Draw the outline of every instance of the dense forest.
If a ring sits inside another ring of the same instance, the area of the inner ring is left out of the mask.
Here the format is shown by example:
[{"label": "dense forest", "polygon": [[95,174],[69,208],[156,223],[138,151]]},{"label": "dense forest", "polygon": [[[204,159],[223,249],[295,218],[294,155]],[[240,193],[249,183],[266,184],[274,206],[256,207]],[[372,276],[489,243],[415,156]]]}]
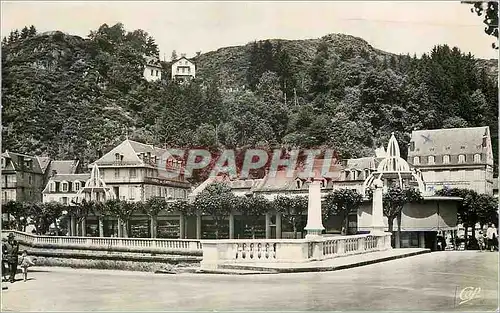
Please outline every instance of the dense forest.
[{"label": "dense forest", "polygon": [[99,152],[105,152],[126,138],[161,146],[176,147],[206,146],[214,149],[256,147],[328,147],[336,150],[343,159],[373,155],[373,149],[386,144],[392,131],[396,134],[404,156],[411,130],[490,125],[495,158],[498,159],[498,93],[496,60],[480,60],[468,53],[441,44],[422,56],[397,55],[375,49],[362,39],[342,34],[333,34],[310,40],[267,40],[196,55],[193,59],[197,67],[197,78],[188,84],[180,85],[169,80],[170,63],[163,61],[164,73],[161,81],[148,83],[142,76],[146,56],[158,56],[159,51],[154,39],[142,30],[126,31],[122,23],[111,26],[104,24],[85,38],[69,35],[58,31],[38,34],[34,26],[14,31],[2,41],[2,137],[2,149],[57,158],[78,158],[85,163],[95,160]]}]

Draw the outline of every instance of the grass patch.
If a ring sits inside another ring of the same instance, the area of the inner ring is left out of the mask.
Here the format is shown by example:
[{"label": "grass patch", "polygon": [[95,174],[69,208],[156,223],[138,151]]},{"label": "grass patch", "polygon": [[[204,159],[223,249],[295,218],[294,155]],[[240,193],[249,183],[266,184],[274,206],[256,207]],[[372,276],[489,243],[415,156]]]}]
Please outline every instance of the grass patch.
[{"label": "grass patch", "polygon": [[[188,267],[198,267],[200,263],[189,263],[181,262],[175,265],[158,262],[141,262],[118,260],[104,260],[82,259],[63,258],[53,257],[45,257],[39,256],[36,261],[36,266],[59,267],[81,268],[90,269],[115,270],[137,271],[146,272],[153,272],[180,269]],[[37,270],[35,266],[33,270]]]}]

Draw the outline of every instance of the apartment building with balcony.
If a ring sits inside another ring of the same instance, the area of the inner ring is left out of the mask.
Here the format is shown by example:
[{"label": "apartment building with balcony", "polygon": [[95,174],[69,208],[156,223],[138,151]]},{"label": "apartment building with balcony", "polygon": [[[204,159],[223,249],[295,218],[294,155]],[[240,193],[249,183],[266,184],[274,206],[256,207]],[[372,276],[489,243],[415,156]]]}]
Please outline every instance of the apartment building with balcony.
[{"label": "apartment building with balcony", "polygon": [[187,199],[191,187],[190,183],[185,180],[182,170],[182,162],[172,159],[163,160],[166,150],[127,139],[97,160],[95,162],[99,168],[100,175],[106,185],[112,189],[117,199],[135,202],[144,201],[154,197],[162,197],[166,199]]},{"label": "apartment building with balcony", "polygon": [[1,155],[1,168],[2,204],[9,201],[32,202],[37,202],[42,201],[42,191],[45,186],[47,169],[50,163],[50,158],[44,157],[31,156],[23,154],[6,151]]}]

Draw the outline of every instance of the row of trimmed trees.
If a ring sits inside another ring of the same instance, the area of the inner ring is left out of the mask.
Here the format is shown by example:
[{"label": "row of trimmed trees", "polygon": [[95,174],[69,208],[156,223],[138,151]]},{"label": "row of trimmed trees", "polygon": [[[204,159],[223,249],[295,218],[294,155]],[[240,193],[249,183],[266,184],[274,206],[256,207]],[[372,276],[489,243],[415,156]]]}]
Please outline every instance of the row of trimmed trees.
[{"label": "row of trimmed trees", "polygon": [[[195,201],[191,203],[185,200],[167,201],[162,198],[152,198],[145,202],[129,202],[118,200],[109,200],[103,203],[82,201],[81,203],[68,206],[57,203],[21,203],[12,201],[3,206],[3,213],[9,213],[13,220],[12,227],[25,232],[27,225],[33,225],[37,234],[46,234],[51,224],[57,225],[56,221],[62,217],[73,216],[79,224],[91,215],[103,218],[109,217],[118,219],[119,227],[119,235],[128,236],[126,229],[120,225],[126,225],[134,213],[141,213],[147,215],[151,222],[151,236],[156,237],[158,216],[162,212],[192,216],[198,214],[209,216],[213,219],[215,228],[215,236],[219,239],[219,232],[231,213],[236,211],[241,213],[245,218],[253,237],[263,215],[273,212],[280,213],[282,218],[292,227],[295,237],[305,226],[308,202],[307,197],[299,196],[295,197],[277,196],[272,202],[259,195],[250,197],[234,195],[230,187],[223,183],[213,183],[196,196]],[[478,222],[483,225],[498,220],[497,201],[492,196],[476,193],[470,190],[460,189],[445,189],[438,192],[437,195],[450,196],[458,196],[464,198],[458,209],[458,219],[466,228],[474,225]],[[322,208],[323,223],[326,223],[332,216],[336,216],[342,220],[342,234],[348,229],[348,216],[359,208],[363,199],[357,191],[349,189],[340,189],[330,192],[323,201]],[[402,210],[405,204],[424,200],[418,190],[395,187],[391,187],[383,194],[384,214],[388,220],[388,231],[393,232],[394,220],[398,220],[396,238],[400,238]]]},{"label": "row of trimmed trees", "polygon": [[460,203],[457,209],[458,219],[459,223],[463,224],[465,232],[464,237],[465,241],[468,242],[468,232],[469,228],[472,228],[472,233],[474,237],[476,224],[479,223],[481,230],[486,225],[491,223],[498,226],[499,214],[498,199],[497,199],[490,195],[486,194],[481,194],[469,189],[453,188],[451,189],[443,189],[436,192],[436,195],[443,196],[451,196],[460,197],[463,199]]}]

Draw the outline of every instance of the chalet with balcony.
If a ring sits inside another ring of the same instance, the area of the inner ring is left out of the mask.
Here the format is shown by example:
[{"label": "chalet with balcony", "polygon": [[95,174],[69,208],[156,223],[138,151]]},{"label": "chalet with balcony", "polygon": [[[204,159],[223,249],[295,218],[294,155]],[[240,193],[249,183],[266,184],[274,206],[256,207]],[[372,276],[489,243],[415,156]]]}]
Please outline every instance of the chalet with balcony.
[{"label": "chalet with balcony", "polygon": [[196,68],[195,63],[188,59],[187,59],[184,54],[181,58],[173,62],[172,67],[172,80],[184,82],[195,78],[196,76]]}]

